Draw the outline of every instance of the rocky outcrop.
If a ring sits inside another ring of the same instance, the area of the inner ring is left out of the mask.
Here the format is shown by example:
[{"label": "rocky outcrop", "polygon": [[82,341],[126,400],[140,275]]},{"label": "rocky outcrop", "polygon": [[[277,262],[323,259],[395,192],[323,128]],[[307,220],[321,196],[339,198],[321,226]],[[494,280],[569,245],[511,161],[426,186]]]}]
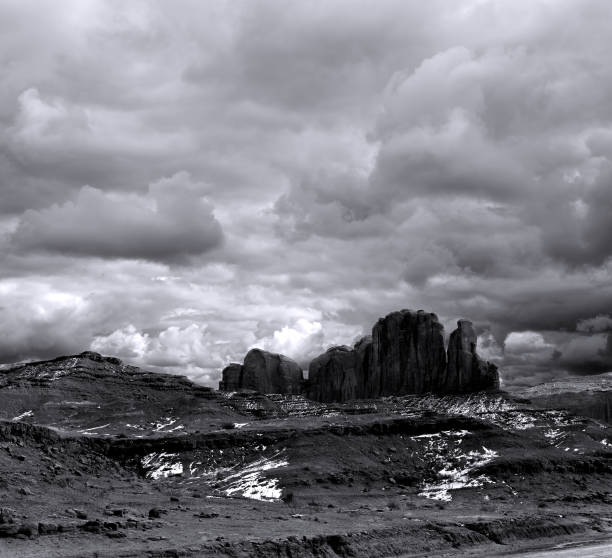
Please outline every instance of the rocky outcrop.
[{"label": "rocky outcrop", "polygon": [[432,393],[464,393],[499,389],[499,376],[495,366],[479,358],[476,352],[476,335],[470,321],[462,320],[458,321],[458,329],[449,336],[448,360],[444,344],[443,328],[435,314],[422,311],[400,310],[380,319],[373,327],[372,336],[361,339],[352,349],[345,346],[332,348],[312,361],[309,370],[307,396],[314,400],[324,402],[341,402],[356,398],[372,398],[393,395]]},{"label": "rocky outcrop", "polygon": [[443,375],[446,365],[446,358],[444,345],[443,328],[435,314],[422,311],[402,310],[388,315],[377,322],[372,331],[372,379],[366,387],[366,396],[371,397],[402,394],[431,392],[437,390],[440,376]]},{"label": "rocky outcrop", "polygon": [[222,379],[219,383],[219,390],[224,391],[237,391],[241,388],[242,380],[242,365],[238,363],[231,363],[222,370]]},{"label": "rocky outcrop", "polygon": [[356,371],[358,386],[357,397],[362,398],[368,397],[366,387],[371,380],[373,371],[372,362],[372,351],[373,345],[372,336],[365,336],[358,340],[354,346],[354,350],[356,354]]},{"label": "rocky outcrop", "polygon": [[496,365],[483,361],[476,353],[477,338],[471,322],[467,320],[458,320],[457,329],[451,333],[448,348],[448,362],[445,373],[441,378],[438,388],[440,392],[457,393],[462,393],[478,391],[499,389],[499,378]]},{"label": "rocky outcrop", "polygon": [[330,348],[323,354],[314,359],[309,365],[309,379],[307,395],[310,399],[323,402],[345,401],[359,397],[359,385],[357,370],[357,352],[348,346],[336,346]]},{"label": "rocky outcrop", "polygon": [[237,391],[243,389],[257,391],[263,393],[301,394],[303,387],[303,373],[299,365],[291,359],[283,355],[255,348],[248,352],[242,365],[233,363],[226,367],[222,373],[222,379],[219,385],[219,389],[225,391]]}]

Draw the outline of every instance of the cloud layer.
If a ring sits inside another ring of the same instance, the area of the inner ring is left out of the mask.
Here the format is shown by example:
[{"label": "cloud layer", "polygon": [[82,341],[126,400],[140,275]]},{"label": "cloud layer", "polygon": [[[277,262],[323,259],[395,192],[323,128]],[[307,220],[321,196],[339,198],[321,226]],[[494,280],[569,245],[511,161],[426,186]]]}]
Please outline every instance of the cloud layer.
[{"label": "cloud layer", "polygon": [[214,217],[211,205],[201,198],[184,173],[180,173],[170,178],[160,180],[150,185],[147,193],[141,196],[132,194],[112,194],[86,185],[77,192],[75,201],[70,201],[39,210],[25,210],[11,239],[15,249],[31,252],[42,251],[79,256],[110,258],[139,258],[157,261],[177,260],[184,256],[204,253],[220,245],[222,238],[221,226]]},{"label": "cloud layer", "polygon": [[51,9],[32,1],[4,2],[0,8],[0,49],[5,70],[0,77],[0,345],[0,359],[5,362],[93,348],[147,367],[182,373],[214,385],[224,364],[256,345],[286,353],[304,363],[330,344],[351,342],[383,314],[403,306],[437,311],[449,331],[460,316],[475,320],[484,352],[501,365],[505,385],[523,385],[575,373],[598,373],[612,369],[610,321],[612,313],[612,68],[608,63],[610,4],[595,0],[458,1],[411,2],[388,0],[376,4],[344,0],[287,4],[265,0],[225,3],[134,1],[128,5],[98,0],[69,0]]}]

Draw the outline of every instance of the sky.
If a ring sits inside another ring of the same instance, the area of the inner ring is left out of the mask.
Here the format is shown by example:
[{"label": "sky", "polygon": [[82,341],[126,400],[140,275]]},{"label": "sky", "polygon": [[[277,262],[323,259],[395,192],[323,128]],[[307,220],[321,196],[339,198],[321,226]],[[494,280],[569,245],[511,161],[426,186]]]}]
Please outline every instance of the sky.
[{"label": "sky", "polygon": [[443,0],[197,1],[0,0],[0,362],[7,363],[94,350],[148,369],[183,374],[206,385],[216,385],[222,368],[256,346],[288,355],[307,367],[309,360],[333,344],[351,344],[385,314],[405,307],[436,312],[449,335],[460,317],[474,321],[481,355],[499,365],[504,387],[518,387],[570,376],[612,371],[612,64],[610,60],[612,5],[608,0]]}]

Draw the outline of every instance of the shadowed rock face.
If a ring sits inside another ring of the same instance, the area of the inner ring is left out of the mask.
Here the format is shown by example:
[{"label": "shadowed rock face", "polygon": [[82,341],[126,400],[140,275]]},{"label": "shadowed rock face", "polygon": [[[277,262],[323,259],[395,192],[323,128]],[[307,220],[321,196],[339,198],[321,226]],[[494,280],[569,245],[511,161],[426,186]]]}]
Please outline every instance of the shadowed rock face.
[{"label": "shadowed rock face", "polygon": [[448,364],[439,386],[439,392],[462,393],[485,390],[499,389],[499,379],[496,366],[480,359],[476,352],[477,338],[471,322],[467,320],[460,320],[457,322],[458,328],[450,335],[448,350]]},{"label": "shadowed rock face", "polygon": [[238,363],[231,363],[222,370],[222,379],[219,383],[219,390],[224,391],[239,391],[242,381],[242,365]]},{"label": "shadowed rock face", "polygon": [[230,391],[237,391],[241,389],[253,390],[263,393],[298,394],[302,393],[303,375],[302,370],[296,362],[286,356],[258,349],[252,349],[246,354],[243,365],[235,363],[231,364],[223,370],[222,379],[219,385],[219,390]]},{"label": "shadowed rock face", "polygon": [[313,360],[309,369],[308,397],[321,402],[341,402],[356,398],[374,398],[382,396],[429,393],[465,393],[500,388],[497,367],[481,360],[476,353],[476,335],[470,321],[462,320],[458,321],[458,329],[451,334],[448,351],[448,360],[444,345],[443,328],[435,314],[422,311],[400,310],[378,320],[373,329],[371,337],[366,337],[357,342],[354,348],[344,347],[334,347]]},{"label": "shadowed rock face", "polygon": [[377,322],[372,331],[372,376],[366,388],[368,397],[436,391],[439,384],[439,379],[443,374],[446,367],[446,359],[443,334],[443,328],[435,314],[422,311],[402,310],[388,315]]},{"label": "shadowed rock face", "polygon": [[345,346],[336,346],[329,349],[323,354],[314,359],[309,365],[309,387],[306,395],[311,399],[322,402],[345,401],[359,397],[359,384],[357,370],[357,352],[349,347]]},{"label": "shadowed rock face", "polygon": [[358,386],[357,393],[357,397],[362,398],[368,397],[366,387],[370,381],[373,372],[372,363],[372,350],[373,344],[371,336],[365,336],[356,342],[354,349],[356,356],[356,373]]}]

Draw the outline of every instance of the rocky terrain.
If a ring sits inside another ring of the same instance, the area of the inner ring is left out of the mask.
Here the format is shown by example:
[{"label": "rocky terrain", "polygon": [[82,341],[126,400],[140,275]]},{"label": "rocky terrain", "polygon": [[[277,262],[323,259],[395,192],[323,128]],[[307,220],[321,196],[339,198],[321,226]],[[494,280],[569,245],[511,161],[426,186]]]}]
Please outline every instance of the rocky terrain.
[{"label": "rocky terrain", "polygon": [[[397,395],[340,402],[313,401],[301,394],[265,394],[251,390],[222,392],[195,385],[184,378],[141,371],[110,358],[89,352],[42,362],[4,368],[0,377],[0,556],[39,557],[285,556],[300,557],[369,556],[498,556],[524,549],[605,540],[612,534],[612,430],[608,424],[561,409],[538,408],[527,399],[500,392]],[[473,358],[463,355],[462,374],[474,369]],[[473,346],[462,342],[465,352],[473,354]]]},{"label": "rocky terrain", "polygon": [[587,416],[607,422],[612,424],[612,374],[603,374],[598,376],[576,377],[569,377],[553,382],[544,383],[530,388],[515,391],[514,396],[527,398],[535,405],[541,408],[555,409],[556,408],[567,409],[582,415]]}]

